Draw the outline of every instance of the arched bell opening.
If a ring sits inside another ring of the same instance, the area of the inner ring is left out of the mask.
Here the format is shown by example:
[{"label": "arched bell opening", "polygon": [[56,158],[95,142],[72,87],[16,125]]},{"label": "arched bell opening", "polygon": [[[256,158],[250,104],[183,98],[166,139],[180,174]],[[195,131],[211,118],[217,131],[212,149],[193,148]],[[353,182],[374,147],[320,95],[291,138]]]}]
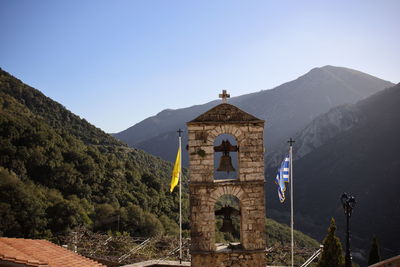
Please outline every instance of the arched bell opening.
[{"label": "arched bell opening", "polygon": [[240,249],[241,247],[240,241],[241,223],[241,213],[240,202],[238,198],[232,195],[222,195],[217,201],[214,208],[215,220],[215,236],[216,250],[229,249]]},{"label": "arched bell opening", "polygon": [[235,137],[229,134],[222,134],[217,136],[214,142],[214,179],[217,180],[234,179],[238,179],[239,175],[238,176],[239,171],[238,156],[239,148],[236,141]]}]

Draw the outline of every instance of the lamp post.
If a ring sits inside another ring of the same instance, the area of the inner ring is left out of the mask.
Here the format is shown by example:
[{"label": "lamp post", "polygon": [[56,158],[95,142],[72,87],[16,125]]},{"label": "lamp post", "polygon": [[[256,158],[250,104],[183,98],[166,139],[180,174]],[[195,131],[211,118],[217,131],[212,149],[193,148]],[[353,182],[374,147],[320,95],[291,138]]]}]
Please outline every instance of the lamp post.
[{"label": "lamp post", "polygon": [[350,216],[351,218],[352,211],[356,203],[355,198],[354,196],[351,196],[346,193],[343,193],[341,197],[341,201],[346,217],[346,248],[345,263],[345,267],[351,267],[352,263],[352,258],[350,248],[350,239],[349,220]]}]

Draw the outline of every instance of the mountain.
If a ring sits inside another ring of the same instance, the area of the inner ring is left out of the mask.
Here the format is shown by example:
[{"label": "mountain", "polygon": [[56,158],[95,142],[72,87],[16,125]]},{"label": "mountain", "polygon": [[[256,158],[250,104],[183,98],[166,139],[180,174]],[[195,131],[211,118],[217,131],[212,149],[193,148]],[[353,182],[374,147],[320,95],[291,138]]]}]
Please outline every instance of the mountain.
[{"label": "mountain", "polygon": [[[267,152],[275,150],[279,144],[300,130],[318,116],[339,105],[347,103],[353,103],[394,84],[352,69],[330,66],[320,67],[316,68],[295,80],[281,85],[271,90],[265,90],[255,93],[234,97],[228,100],[230,103],[259,118],[266,120],[265,139]],[[219,101],[213,101],[205,104],[174,110],[165,110],[152,117],[146,119],[114,136],[130,145],[128,146],[139,148],[173,162],[176,151],[172,148],[177,146],[176,130],[179,128],[186,129],[185,123],[196,117],[219,103]]]},{"label": "mountain", "polygon": [[[400,144],[396,139],[400,134],[400,84],[393,87],[388,88],[352,105],[345,105],[335,108],[320,116],[295,135],[297,142],[294,147],[295,154],[298,150],[300,155],[294,162],[295,203],[298,216],[297,223],[298,229],[315,237],[321,237],[331,216],[335,217],[343,238],[345,229],[345,219],[339,198],[343,192],[348,192],[355,196],[357,202],[351,220],[352,241],[355,248],[361,249],[365,258],[373,235],[378,236],[383,253],[386,257],[400,254],[400,247],[397,240],[400,235],[400,200],[399,195],[400,181],[399,177],[400,169]],[[284,215],[276,210],[282,210],[276,196],[276,188],[271,179],[267,179],[267,201],[279,221],[285,220]],[[274,175],[274,169],[268,171],[270,177]],[[284,208],[288,212],[287,203]]]},{"label": "mountain", "polygon": [[151,236],[170,231],[174,232],[177,228],[178,201],[176,193],[168,193],[172,164],[139,150],[130,148],[72,113],[40,92],[0,69],[0,236],[39,238],[56,238],[67,233],[74,227],[83,226],[98,231],[114,230],[127,231],[134,235],[142,235]]}]

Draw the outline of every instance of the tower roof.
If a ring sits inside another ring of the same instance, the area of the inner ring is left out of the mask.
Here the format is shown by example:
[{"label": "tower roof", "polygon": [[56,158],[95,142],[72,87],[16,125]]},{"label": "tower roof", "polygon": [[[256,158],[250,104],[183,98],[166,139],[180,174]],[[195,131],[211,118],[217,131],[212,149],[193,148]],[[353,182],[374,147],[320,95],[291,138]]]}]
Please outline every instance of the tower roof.
[{"label": "tower roof", "polygon": [[197,123],[260,123],[265,121],[260,119],[259,119],[235,106],[226,103],[222,103],[207,111],[188,123],[188,124]]}]

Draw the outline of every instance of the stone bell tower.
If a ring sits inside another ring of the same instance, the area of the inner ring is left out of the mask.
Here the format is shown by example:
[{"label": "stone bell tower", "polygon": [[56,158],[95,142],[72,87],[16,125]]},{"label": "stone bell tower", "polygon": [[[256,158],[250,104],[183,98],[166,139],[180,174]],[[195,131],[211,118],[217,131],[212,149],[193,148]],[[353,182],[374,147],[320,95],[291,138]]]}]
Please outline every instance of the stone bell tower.
[{"label": "stone bell tower", "polygon": [[[189,190],[190,197],[191,245],[190,251],[192,257],[191,266],[198,267],[213,266],[217,267],[238,266],[243,267],[247,266],[260,267],[266,267],[265,254],[266,239],[265,232],[264,163],[264,146],[263,139],[264,121],[249,114],[232,105],[226,103],[227,95],[225,89],[221,95],[223,103],[213,108],[187,123],[188,128],[189,164],[190,175]],[[240,245],[230,249],[217,250],[215,243],[215,213],[215,205],[218,199],[225,195],[230,195],[239,199],[240,233]],[[237,179],[216,179],[214,159],[216,148],[221,149],[224,145],[215,144],[216,137],[223,134],[229,134],[235,138],[237,145],[232,151],[237,151]]]}]

